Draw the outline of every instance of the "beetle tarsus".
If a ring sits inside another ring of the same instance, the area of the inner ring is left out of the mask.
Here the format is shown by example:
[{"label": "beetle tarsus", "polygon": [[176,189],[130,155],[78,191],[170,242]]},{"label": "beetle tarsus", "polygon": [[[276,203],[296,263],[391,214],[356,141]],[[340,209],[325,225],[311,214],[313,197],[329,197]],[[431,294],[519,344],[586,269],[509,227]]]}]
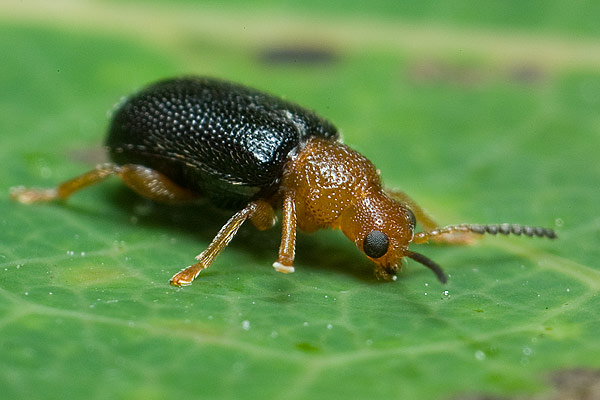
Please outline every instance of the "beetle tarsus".
[{"label": "beetle tarsus", "polygon": [[179,287],[191,285],[194,280],[204,268],[200,263],[196,263],[183,269],[172,277],[169,282],[173,286]]},{"label": "beetle tarsus", "polygon": [[295,270],[293,266],[287,266],[280,263],[276,261],[276,262],[273,263],[273,268],[277,271],[281,273],[291,273],[295,272]]},{"label": "beetle tarsus", "polygon": [[18,186],[10,189],[10,195],[11,199],[24,204],[29,204],[41,202],[48,202],[57,199],[57,189],[47,189],[29,188],[22,186]]}]

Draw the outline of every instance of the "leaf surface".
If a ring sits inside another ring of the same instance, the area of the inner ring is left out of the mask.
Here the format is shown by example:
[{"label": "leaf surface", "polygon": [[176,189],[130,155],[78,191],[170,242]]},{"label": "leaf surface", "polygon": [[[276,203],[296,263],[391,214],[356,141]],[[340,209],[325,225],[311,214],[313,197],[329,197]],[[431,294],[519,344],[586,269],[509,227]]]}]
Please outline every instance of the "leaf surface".
[{"label": "leaf surface", "polygon": [[[229,247],[193,285],[180,290],[167,285],[171,275],[194,260],[229,216],[211,208],[163,207],[138,198],[115,179],[82,191],[65,203],[25,206],[0,197],[0,388],[4,398],[152,399],[157,398],[390,398],[439,399],[467,393],[524,394],[548,391],[544,375],[572,367],[600,368],[599,319],[600,164],[596,160],[600,142],[600,62],[588,50],[584,58],[574,58],[570,40],[506,31],[468,35],[461,27],[466,17],[438,32],[419,21],[436,16],[430,11],[413,17],[414,45],[389,34],[400,28],[392,22],[366,18],[352,30],[354,7],[325,25],[308,5],[303,18],[271,13],[268,2],[252,16],[232,9],[197,8],[188,4],[139,6],[134,2],[64,2],[58,8],[31,1],[15,10],[2,5],[0,96],[2,142],[0,178],[5,190],[14,185],[50,186],[86,171],[103,159],[101,144],[111,108],[122,97],[154,80],[181,74],[213,75],[242,82],[303,104],[333,121],[344,133],[346,143],[362,152],[380,168],[386,185],[406,191],[443,224],[516,222],[557,228],[560,240],[490,237],[468,247],[414,246],[444,267],[451,279],[444,287],[422,266],[409,261],[395,283],[377,282],[368,261],[337,231],[298,236],[296,274],[280,275],[270,267],[278,249],[279,228],[263,233],[245,225]],[[264,56],[285,48],[300,58],[313,45],[322,58],[299,61]],[[423,32],[465,39],[466,55],[451,44],[435,46]],[[582,46],[590,51],[600,47],[592,31]],[[271,21],[276,34],[257,31],[265,19]],[[498,57],[488,43],[506,49],[507,58]],[[325,34],[321,47],[308,39]],[[569,26],[542,24],[563,32]],[[545,44],[536,59],[536,43]],[[240,29],[244,16],[250,29]]]}]

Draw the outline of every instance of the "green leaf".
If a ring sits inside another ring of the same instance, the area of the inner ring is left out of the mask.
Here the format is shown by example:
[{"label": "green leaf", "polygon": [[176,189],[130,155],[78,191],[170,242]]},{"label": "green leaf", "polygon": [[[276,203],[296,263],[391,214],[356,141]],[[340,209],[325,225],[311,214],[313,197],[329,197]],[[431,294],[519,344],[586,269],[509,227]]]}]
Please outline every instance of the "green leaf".
[{"label": "green leaf", "polygon": [[[600,166],[597,160],[600,143],[600,42],[504,30],[515,25],[559,32],[597,32],[560,23],[560,7],[549,7],[547,22],[482,19],[495,30],[468,28],[475,17],[468,13],[440,18],[456,25],[427,24],[437,18],[435,6],[410,13],[402,5],[383,20],[373,16],[357,18],[357,4],[325,20],[307,5],[296,19],[298,9],[284,8],[275,13],[267,1],[253,13],[233,8],[220,10],[187,4],[139,6],[137,2],[31,2],[0,6],[0,107],[1,111],[0,179],[7,194],[0,198],[0,388],[3,398],[151,399],[156,398],[372,398],[437,399],[481,393],[504,396],[549,392],[548,374],[575,368],[600,368],[599,310]],[[557,228],[559,240],[488,237],[471,246],[414,246],[444,267],[451,280],[443,287],[427,269],[410,261],[393,284],[376,281],[370,263],[338,231],[299,235],[295,274],[277,274],[270,266],[277,254],[280,228],[261,233],[245,225],[229,247],[192,286],[181,289],[168,286],[168,279],[203,250],[229,215],[207,207],[164,207],[139,198],[114,179],[85,190],[63,203],[27,206],[9,201],[7,190],[14,185],[50,186],[84,172],[103,159],[102,142],[110,111],[120,98],[154,80],[182,74],[211,75],[242,82],[296,101],[332,120],[343,131],[346,143],[362,152],[380,168],[385,183],[408,193],[443,224],[515,222]],[[411,22],[404,26],[391,19],[399,17]]]}]

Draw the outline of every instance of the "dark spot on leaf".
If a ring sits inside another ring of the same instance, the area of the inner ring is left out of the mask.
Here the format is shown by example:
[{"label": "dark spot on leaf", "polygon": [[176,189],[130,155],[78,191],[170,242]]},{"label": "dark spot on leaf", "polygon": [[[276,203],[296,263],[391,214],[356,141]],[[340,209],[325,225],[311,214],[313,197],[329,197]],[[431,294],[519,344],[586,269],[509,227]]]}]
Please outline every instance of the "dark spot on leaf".
[{"label": "dark spot on leaf", "polygon": [[600,370],[585,368],[575,368],[553,372],[549,379],[558,392],[553,396],[547,398],[550,400],[566,399],[581,400],[593,400],[600,399]]},{"label": "dark spot on leaf", "polygon": [[321,349],[307,342],[300,342],[296,344],[296,348],[302,351],[307,352],[317,352]]},{"label": "dark spot on leaf", "polygon": [[481,86],[487,78],[486,74],[482,68],[472,65],[459,64],[447,61],[435,60],[420,60],[409,66],[408,73],[410,79],[416,83],[425,84],[438,84],[442,83],[458,85],[462,87],[474,87]]},{"label": "dark spot on leaf", "polygon": [[474,311],[478,313],[481,313],[485,311],[481,309],[480,309],[475,309]]},{"label": "dark spot on leaf", "polygon": [[544,77],[543,71],[539,66],[531,64],[521,64],[509,68],[508,73],[508,77],[511,82],[522,84],[535,84],[540,82]]},{"label": "dark spot on leaf", "polygon": [[334,51],[326,48],[306,46],[292,46],[288,47],[278,47],[263,49],[259,54],[259,60],[266,64],[285,64],[322,65],[331,64],[337,61],[338,57]]},{"label": "dark spot on leaf", "polygon": [[478,63],[473,64],[469,63],[444,60],[420,60],[412,63],[408,68],[408,77],[413,81],[420,84],[450,84],[465,88],[474,88],[489,84],[505,81],[522,85],[528,85],[537,84],[544,80],[545,76],[543,69],[539,66],[534,64],[519,64],[506,67],[494,66]]},{"label": "dark spot on leaf", "polygon": [[537,395],[500,396],[484,394],[468,394],[452,397],[453,400],[567,400],[595,400],[600,399],[600,370],[587,368],[575,368],[556,371],[550,374],[548,379],[553,388],[550,392]]}]

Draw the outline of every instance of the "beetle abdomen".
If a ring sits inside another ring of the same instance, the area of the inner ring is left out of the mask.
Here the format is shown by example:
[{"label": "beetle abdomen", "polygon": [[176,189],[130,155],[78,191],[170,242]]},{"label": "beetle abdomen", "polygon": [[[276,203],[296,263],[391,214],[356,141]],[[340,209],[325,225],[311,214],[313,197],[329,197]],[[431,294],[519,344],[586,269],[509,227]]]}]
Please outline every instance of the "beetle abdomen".
[{"label": "beetle abdomen", "polygon": [[287,156],[312,135],[332,140],[338,139],[337,129],[328,121],[301,107],[261,92],[228,82],[204,78],[184,78],[160,82],[149,87],[126,101],[115,113],[106,143],[113,161],[119,164],[133,163],[147,166],[165,174],[179,185],[209,197],[225,206],[237,206],[254,198],[265,197],[277,190]]}]

